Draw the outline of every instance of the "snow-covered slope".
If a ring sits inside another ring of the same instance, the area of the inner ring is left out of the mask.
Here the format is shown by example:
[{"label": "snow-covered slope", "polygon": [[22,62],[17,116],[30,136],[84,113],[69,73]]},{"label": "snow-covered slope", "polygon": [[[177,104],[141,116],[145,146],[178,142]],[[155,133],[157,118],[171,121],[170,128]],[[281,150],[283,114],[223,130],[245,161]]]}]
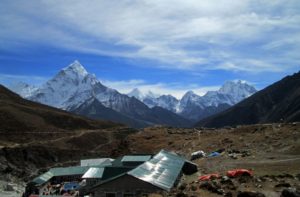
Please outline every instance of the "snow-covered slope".
[{"label": "snow-covered slope", "polygon": [[37,90],[37,87],[28,84],[23,82],[18,82],[10,84],[7,88],[8,88],[14,92],[18,94],[22,97],[24,98],[27,97],[31,96],[33,93],[33,92]]}]

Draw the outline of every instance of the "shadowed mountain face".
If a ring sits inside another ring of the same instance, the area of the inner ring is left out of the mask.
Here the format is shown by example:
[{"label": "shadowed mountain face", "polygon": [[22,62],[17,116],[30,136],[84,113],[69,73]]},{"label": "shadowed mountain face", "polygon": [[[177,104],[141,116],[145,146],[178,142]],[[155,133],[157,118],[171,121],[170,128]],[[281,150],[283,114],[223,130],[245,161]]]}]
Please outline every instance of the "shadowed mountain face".
[{"label": "shadowed mountain face", "polygon": [[90,98],[92,99],[88,100],[77,108],[70,111],[77,114],[81,114],[93,119],[109,120],[112,121],[130,125],[137,128],[144,127],[150,125],[150,124],[144,121],[135,119],[127,116],[112,109],[106,107],[102,104],[95,98]]},{"label": "shadowed mountain face", "polygon": [[260,91],[248,98],[234,106],[225,111],[207,118],[198,122],[195,126],[214,127],[231,126],[245,124],[250,124],[263,123],[284,121],[287,122],[300,121],[300,72],[299,72],[291,76],[288,76],[266,88]]},{"label": "shadowed mountain face", "polygon": [[0,132],[9,132],[32,131],[48,132],[55,131],[61,131],[77,129],[86,129],[107,128],[117,126],[121,126],[118,124],[106,121],[95,121],[91,120],[75,115],[69,113],[65,111],[54,108],[23,99],[18,95],[5,88],[4,86],[0,85],[0,121],[1,123]]}]

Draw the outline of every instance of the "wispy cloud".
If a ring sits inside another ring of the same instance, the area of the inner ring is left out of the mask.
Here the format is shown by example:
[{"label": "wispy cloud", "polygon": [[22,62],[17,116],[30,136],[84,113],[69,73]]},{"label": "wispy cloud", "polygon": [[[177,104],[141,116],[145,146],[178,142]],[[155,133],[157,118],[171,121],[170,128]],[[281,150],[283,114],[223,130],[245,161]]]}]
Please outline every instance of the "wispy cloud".
[{"label": "wispy cloud", "polygon": [[[152,66],[161,67],[165,69],[177,69],[192,70],[198,72],[202,70],[228,70],[238,72],[272,72],[281,71],[287,69],[282,65],[296,66],[294,54],[299,51],[300,47],[299,39],[300,29],[299,23],[300,19],[300,3],[296,0],[279,1],[241,0],[227,1],[228,0],[211,1],[188,0],[182,1],[162,0],[106,1],[102,0],[82,1],[55,1],[19,2],[3,1],[0,10],[1,15],[0,20],[1,27],[0,32],[0,50],[15,50],[25,47],[29,43],[39,45],[47,45],[85,53],[157,61]],[[282,53],[281,58],[277,58],[272,54],[283,52],[282,46],[289,47],[289,53]],[[225,52],[232,55],[224,56]]]}]

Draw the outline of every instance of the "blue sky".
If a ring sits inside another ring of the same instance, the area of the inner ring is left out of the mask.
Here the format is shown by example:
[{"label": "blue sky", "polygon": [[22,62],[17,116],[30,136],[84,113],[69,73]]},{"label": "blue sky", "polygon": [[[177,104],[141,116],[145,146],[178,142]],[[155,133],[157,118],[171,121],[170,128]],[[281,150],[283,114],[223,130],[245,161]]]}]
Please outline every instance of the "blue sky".
[{"label": "blue sky", "polygon": [[184,0],[180,1],[166,0],[122,0],[60,1],[56,0],[50,1],[17,1],[1,0],[0,12],[0,83],[8,84],[14,81],[23,81],[33,84],[41,84],[51,77],[61,69],[77,59],[84,65],[89,72],[94,73],[106,85],[117,89],[122,92],[127,92],[132,88],[137,87],[144,91],[149,90],[159,93],[169,93],[179,97],[187,90],[193,90],[201,95],[208,90],[215,90],[228,80],[242,79],[247,81],[259,89],[263,88],[285,76],[299,71],[300,31],[300,2],[296,0],[288,0],[284,1],[276,0],[269,1],[249,0],[222,0],[214,1]]}]

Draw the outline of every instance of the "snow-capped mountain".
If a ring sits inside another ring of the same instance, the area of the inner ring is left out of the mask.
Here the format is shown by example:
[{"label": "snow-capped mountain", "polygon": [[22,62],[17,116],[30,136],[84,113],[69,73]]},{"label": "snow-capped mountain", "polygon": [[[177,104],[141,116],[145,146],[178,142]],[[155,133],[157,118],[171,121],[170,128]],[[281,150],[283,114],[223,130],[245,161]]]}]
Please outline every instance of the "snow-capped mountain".
[{"label": "snow-capped mountain", "polygon": [[174,97],[171,95],[163,95],[156,98],[152,98],[148,97],[144,99],[143,100],[143,101],[147,106],[152,108],[153,107],[158,106],[170,110],[168,111],[176,112],[177,108],[178,108],[179,100]]},{"label": "snow-capped mountain", "polygon": [[255,93],[257,91],[254,87],[249,85],[245,82],[243,82],[240,80],[236,81],[238,82],[230,81],[228,81],[222,86],[218,92],[218,93],[232,96],[233,105],[248,97]]},{"label": "snow-capped mountain", "polygon": [[[200,120],[200,118],[204,118],[209,115],[213,115],[215,112],[219,112],[226,109],[231,106],[236,104],[246,98],[250,96],[256,92],[255,88],[239,80],[238,82],[230,81],[226,82],[219,90],[215,91],[208,91],[204,96],[200,96],[191,91],[189,91],[184,95],[180,101],[179,107],[177,113],[192,120]],[[209,111],[206,110],[209,109]]]},{"label": "snow-capped mountain", "polygon": [[171,95],[161,95],[161,96],[152,92],[153,91],[148,91],[145,93],[144,93],[137,88],[134,88],[132,91],[127,94],[128,96],[137,98],[139,100],[146,104],[148,107],[152,108],[156,106],[161,107],[165,109],[169,110],[173,112],[176,112],[176,109],[179,103],[179,102],[176,98]]},{"label": "snow-capped mountain", "polygon": [[29,97],[30,100],[38,102],[55,107],[63,109],[67,109],[73,108],[81,104],[86,100],[92,96],[94,86],[99,83],[94,75],[89,74],[85,69],[78,61],[75,61],[67,67],[63,69],[51,79],[43,85]]},{"label": "snow-capped mountain", "polygon": [[109,113],[112,120],[119,120],[124,123],[134,126],[157,124],[167,124],[173,126],[187,126],[191,122],[187,120],[196,121],[224,110],[246,98],[256,92],[255,88],[241,81],[227,81],[218,91],[209,91],[204,96],[200,96],[191,91],[189,91],[179,100],[171,95],[157,95],[150,91],[143,92],[136,88],[126,95],[105,86],[97,79],[95,75],[88,73],[84,67],[77,60],[57,73],[54,77],[38,88],[29,85],[24,83],[20,83],[9,88],[28,99],[41,103],[95,118],[94,112],[97,111],[96,116],[103,117]]},{"label": "snow-capped mountain", "polygon": [[22,97],[28,97],[32,95],[34,91],[36,91],[38,88],[32,85],[26,84],[28,83],[20,82],[15,82],[17,83],[13,83],[8,86],[9,89],[18,94]]},{"label": "snow-capped mountain", "polygon": [[[77,61],[75,61],[67,67],[63,69],[51,79],[35,91],[32,95],[26,98],[34,101],[55,107],[79,113],[83,115],[89,115],[93,108],[98,108],[97,113],[103,115],[102,111],[104,110],[109,111],[103,107],[113,109],[116,113],[110,111],[110,114],[115,114],[114,116],[119,113],[119,118],[115,118],[111,120],[119,119],[124,120],[123,123],[127,123],[132,126],[140,125],[163,124],[171,124],[173,126],[188,126],[190,122],[178,115],[171,112],[164,112],[164,114],[169,114],[169,117],[172,117],[172,123],[167,117],[161,117],[155,113],[152,109],[134,97],[130,97],[124,94],[119,93],[118,91],[105,86],[98,81],[95,75],[88,73],[82,65]],[[167,111],[166,109],[162,109],[159,111]],[[83,114],[87,111],[89,114]],[[87,102],[92,100],[95,102]],[[88,110],[84,110],[85,106]]]},{"label": "snow-capped mountain", "polygon": [[131,91],[128,95],[133,96],[141,101],[151,108],[158,106],[178,114],[182,116],[191,120],[199,120],[208,116],[224,110],[250,96],[256,92],[255,88],[240,80],[238,81],[229,81],[225,82],[223,86],[219,90],[215,91],[209,91],[203,96],[198,95],[192,91],[187,91],[180,100],[177,99],[171,95],[162,95],[158,97],[152,96],[149,94],[143,94],[140,90],[136,88]]}]

